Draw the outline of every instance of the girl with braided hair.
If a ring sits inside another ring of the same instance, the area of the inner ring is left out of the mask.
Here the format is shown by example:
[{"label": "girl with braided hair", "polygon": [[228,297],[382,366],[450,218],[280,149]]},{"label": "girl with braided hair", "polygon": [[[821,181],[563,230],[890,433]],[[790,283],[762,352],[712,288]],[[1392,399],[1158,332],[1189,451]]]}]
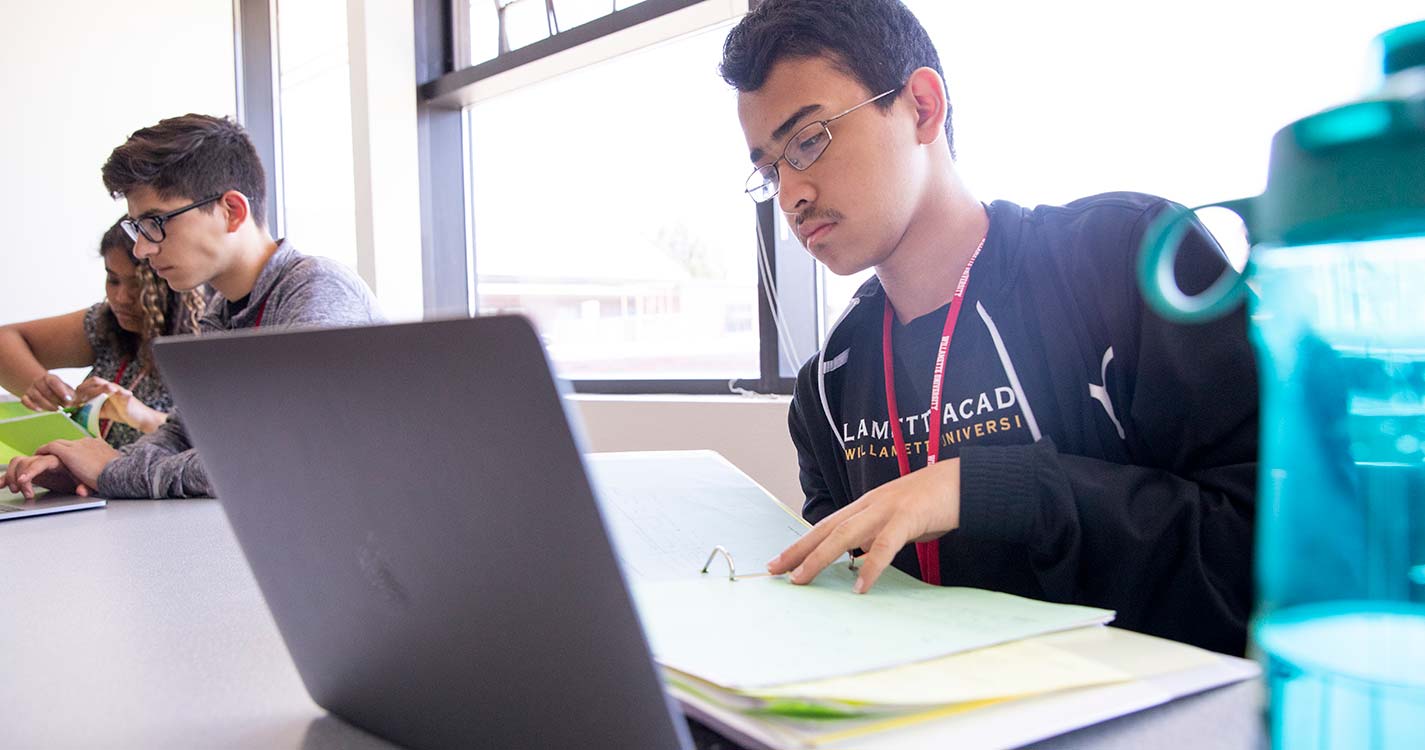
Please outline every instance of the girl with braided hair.
[{"label": "girl with braided hair", "polygon": [[[202,290],[179,292],[170,288],[148,265],[135,259],[133,241],[116,222],[99,241],[106,272],[106,299],[86,309],[63,315],[0,327],[0,386],[20,397],[25,406],[41,412],[87,402],[102,394],[107,396],[100,410],[100,436],[116,448],[129,444],[143,434],[154,431],[165,422],[173,403],[159,376],[152,354],[152,341],[160,336],[195,332],[208,298]],[[93,366],[87,378],[75,389],[47,370],[55,368]]]}]

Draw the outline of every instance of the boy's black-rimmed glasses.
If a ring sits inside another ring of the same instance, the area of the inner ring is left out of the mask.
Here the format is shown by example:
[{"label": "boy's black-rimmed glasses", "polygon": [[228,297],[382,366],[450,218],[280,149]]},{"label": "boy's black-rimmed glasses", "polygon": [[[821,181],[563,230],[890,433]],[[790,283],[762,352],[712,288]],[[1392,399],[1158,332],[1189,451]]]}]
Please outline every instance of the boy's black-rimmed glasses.
[{"label": "boy's black-rimmed glasses", "polygon": [[166,238],[165,223],[183,213],[216,201],[224,195],[220,193],[202,199],[167,213],[140,217],[136,219],[125,218],[120,221],[120,225],[131,240],[137,242],[140,236],[153,243],[160,243]]}]

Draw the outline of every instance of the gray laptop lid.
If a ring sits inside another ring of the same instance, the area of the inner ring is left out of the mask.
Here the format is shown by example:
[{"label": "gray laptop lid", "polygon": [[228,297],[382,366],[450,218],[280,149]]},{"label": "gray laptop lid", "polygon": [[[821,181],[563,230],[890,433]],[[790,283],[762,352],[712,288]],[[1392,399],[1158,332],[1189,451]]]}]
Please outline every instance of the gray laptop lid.
[{"label": "gray laptop lid", "polygon": [[665,696],[597,507],[538,336],[523,317],[490,317],[352,329],[254,333],[162,340],[155,346],[161,370],[305,685],[316,703],[367,731],[412,747],[670,748],[688,745],[685,725]]}]

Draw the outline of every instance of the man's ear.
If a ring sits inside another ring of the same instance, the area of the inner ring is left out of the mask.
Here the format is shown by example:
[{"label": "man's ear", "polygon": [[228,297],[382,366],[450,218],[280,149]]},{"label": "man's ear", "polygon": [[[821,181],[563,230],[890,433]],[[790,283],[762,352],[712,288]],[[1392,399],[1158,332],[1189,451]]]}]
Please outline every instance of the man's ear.
[{"label": "man's ear", "polygon": [[924,145],[933,143],[945,134],[945,121],[948,114],[948,100],[943,80],[937,72],[928,67],[921,67],[914,71],[907,80],[906,86],[914,106],[916,115],[916,129],[918,141]]},{"label": "man's ear", "polygon": [[246,196],[237,190],[229,190],[220,197],[219,204],[224,212],[226,231],[230,233],[235,232],[250,215],[251,208]]}]

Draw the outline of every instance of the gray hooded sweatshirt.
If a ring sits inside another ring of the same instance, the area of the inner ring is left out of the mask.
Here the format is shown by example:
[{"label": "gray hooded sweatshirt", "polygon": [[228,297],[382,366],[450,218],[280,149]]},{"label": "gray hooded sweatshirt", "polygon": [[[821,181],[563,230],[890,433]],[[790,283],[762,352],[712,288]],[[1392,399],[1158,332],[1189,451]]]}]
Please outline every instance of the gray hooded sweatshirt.
[{"label": "gray hooded sweatshirt", "polygon": [[[325,258],[301,254],[284,239],[261,272],[245,305],[238,309],[220,295],[214,295],[199,325],[202,334],[257,327],[284,327],[322,328],[377,324],[385,321],[373,294],[361,278],[342,264]],[[205,470],[188,437],[177,409],[160,429],[123,448],[120,457],[109,462],[98,477],[98,495],[110,498],[175,498],[212,496],[212,489]]]}]

